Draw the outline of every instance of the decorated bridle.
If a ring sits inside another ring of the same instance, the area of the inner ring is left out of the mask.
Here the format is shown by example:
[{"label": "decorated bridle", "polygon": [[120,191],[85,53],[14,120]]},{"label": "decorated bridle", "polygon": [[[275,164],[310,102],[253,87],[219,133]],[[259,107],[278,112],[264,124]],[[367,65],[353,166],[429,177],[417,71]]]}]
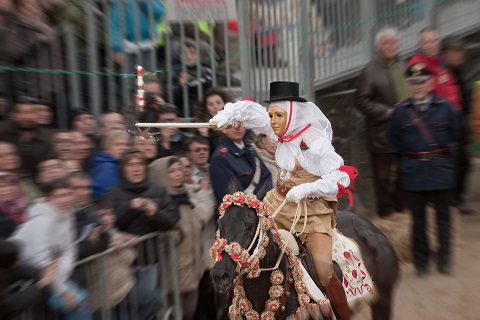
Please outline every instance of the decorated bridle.
[{"label": "decorated bridle", "polygon": [[[304,313],[307,306],[317,306],[310,303],[310,299],[306,289],[306,284],[302,281],[303,273],[298,259],[286,244],[284,240],[280,239],[277,226],[269,212],[266,204],[258,200],[255,195],[236,192],[224,196],[223,200],[219,207],[220,219],[224,216],[227,209],[233,205],[242,207],[245,205],[255,210],[259,219],[254,238],[247,249],[243,248],[238,242],[227,243],[227,239],[221,238],[218,230],[215,242],[210,250],[210,257],[213,264],[222,260],[222,251],[226,252],[232,260],[236,262],[238,275],[234,281],[233,300],[229,309],[230,319],[240,319],[244,317],[248,320],[275,320],[276,314],[285,308],[280,299],[285,293],[282,284],[284,280],[294,284],[298,297],[299,307],[296,314]],[[260,314],[252,309],[252,305],[246,296],[243,286],[243,277],[244,273],[249,278],[257,278],[262,271],[273,271],[270,276],[271,286],[269,290],[270,299],[266,302],[264,311]],[[281,248],[281,253],[274,267],[270,268],[260,268],[260,260],[264,258],[269,240],[267,233],[268,229],[272,234],[274,242]],[[286,279],[282,271],[277,268],[286,253],[293,278]],[[257,244],[252,254],[249,253],[257,240]]]}]

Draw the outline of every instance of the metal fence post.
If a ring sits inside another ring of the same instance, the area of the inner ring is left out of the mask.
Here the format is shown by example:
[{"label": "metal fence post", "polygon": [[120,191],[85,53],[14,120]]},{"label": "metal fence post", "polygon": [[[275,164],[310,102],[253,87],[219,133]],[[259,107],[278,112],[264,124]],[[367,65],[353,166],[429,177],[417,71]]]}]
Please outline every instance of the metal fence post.
[{"label": "metal fence post", "polygon": [[239,40],[240,48],[239,52],[233,54],[240,54],[241,74],[242,96],[252,96],[253,92],[250,79],[250,74],[252,67],[250,59],[250,36],[249,17],[247,7],[247,1],[237,1],[237,6],[239,34]]},{"label": "metal fence post", "polygon": [[[71,23],[67,23],[62,27],[64,27],[64,31],[66,50],[67,64],[68,70],[78,70],[78,65],[77,61],[78,55],[75,36],[74,33],[74,28]],[[68,75],[69,79],[69,93],[70,107],[77,111],[80,107],[80,85],[79,78],[78,74],[72,73]]]},{"label": "metal fence post", "polygon": [[313,89],[313,84],[314,64],[313,59],[312,40],[313,38],[311,24],[312,22],[310,18],[311,16],[309,13],[311,9],[311,5],[306,1],[301,1],[301,7],[302,17],[307,17],[304,19],[300,19],[300,27],[301,31],[300,44],[300,50],[299,54],[300,60],[300,69],[302,70],[302,74],[300,76],[301,84],[304,90],[303,94],[309,101],[313,101],[314,96]]},{"label": "metal fence post", "polygon": [[361,7],[361,16],[362,28],[364,43],[364,50],[365,56],[363,60],[366,61],[370,60],[374,54],[374,39],[375,27],[377,23],[376,10],[376,0],[362,0],[363,4]]},{"label": "metal fence post", "polygon": [[427,26],[432,27],[437,27],[437,11],[436,4],[437,0],[423,0],[427,3],[425,4],[426,16]]},{"label": "metal fence post", "polygon": [[[86,18],[87,34],[88,60],[88,72],[98,72],[99,59],[97,49],[96,25],[96,21],[93,10],[94,6],[93,0],[87,0],[85,3],[85,9],[87,13]],[[90,75],[89,84],[89,96],[91,111],[95,118],[99,119],[102,112],[100,102],[100,85],[99,76],[95,74],[96,75]]]}]

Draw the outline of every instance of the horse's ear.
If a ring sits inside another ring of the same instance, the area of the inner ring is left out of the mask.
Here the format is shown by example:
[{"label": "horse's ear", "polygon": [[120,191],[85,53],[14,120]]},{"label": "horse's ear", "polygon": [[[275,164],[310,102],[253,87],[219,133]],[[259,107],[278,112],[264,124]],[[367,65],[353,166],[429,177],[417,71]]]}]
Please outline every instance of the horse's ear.
[{"label": "horse's ear", "polygon": [[237,182],[237,181],[233,176],[230,180],[228,187],[227,194],[232,194],[240,190],[241,188]]},{"label": "horse's ear", "polygon": [[259,200],[262,201],[268,191],[268,186],[266,181],[257,193],[256,195]]}]

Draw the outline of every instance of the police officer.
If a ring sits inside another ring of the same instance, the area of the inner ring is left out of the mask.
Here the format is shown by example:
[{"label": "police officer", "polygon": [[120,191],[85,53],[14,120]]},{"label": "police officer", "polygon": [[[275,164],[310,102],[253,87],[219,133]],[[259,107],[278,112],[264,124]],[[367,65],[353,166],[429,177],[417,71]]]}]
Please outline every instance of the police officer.
[{"label": "police officer", "polygon": [[436,217],[439,247],[437,254],[437,261],[438,269],[441,273],[448,274],[452,272],[450,261],[450,217],[449,202],[451,195],[451,191],[455,186],[455,174],[454,165],[449,150],[450,145],[457,141],[461,133],[459,117],[448,102],[432,94],[432,73],[424,64],[419,63],[409,66],[405,73],[413,96],[397,105],[389,122],[389,137],[394,149],[400,154],[400,167],[404,188],[408,192],[410,209],[413,217],[412,242],[413,257],[417,275],[424,276],[428,272],[429,250],[426,232],[426,207],[427,201],[432,202],[436,210]]},{"label": "police officer", "polygon": [[219,146],[214,153],[211,160],[210,169],[210,173],[212,184],[216,199],[220,203],[227,191],[231,178],[237,179],[237,185],[242,187],[241,191],[248,193],[256,193],[266,182],[269,190],[272,188],[271,174],[261,159],[259,158],[254,149],[245,139],[246,131],[245,127],[241,126],[221,129],[225,136],[221,138]]}]

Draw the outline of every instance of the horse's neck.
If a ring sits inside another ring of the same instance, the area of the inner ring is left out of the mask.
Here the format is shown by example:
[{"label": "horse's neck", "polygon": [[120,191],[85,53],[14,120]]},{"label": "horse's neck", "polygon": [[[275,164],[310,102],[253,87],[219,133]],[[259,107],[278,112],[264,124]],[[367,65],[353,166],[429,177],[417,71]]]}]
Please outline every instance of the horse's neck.
[{"label": "horse's neck", "polygon": [[[255,279],[248,278],[244,274],[244,287],[246,296],[250,301],[252,303],[253,309],[260,313],[264,310],[266,301],[269,299],[269,290],[271,286],[270,277],[272,271],[264,271]],[[271,232],[268,230],[269,244],[265,247],[266,251],[266,255],[260,262],[260,268],[270,268],[274,267],[278,260],[281,250],[273,240]],[[285,275],[285,265],[283,261],[279,264],[279,268]]]}]

